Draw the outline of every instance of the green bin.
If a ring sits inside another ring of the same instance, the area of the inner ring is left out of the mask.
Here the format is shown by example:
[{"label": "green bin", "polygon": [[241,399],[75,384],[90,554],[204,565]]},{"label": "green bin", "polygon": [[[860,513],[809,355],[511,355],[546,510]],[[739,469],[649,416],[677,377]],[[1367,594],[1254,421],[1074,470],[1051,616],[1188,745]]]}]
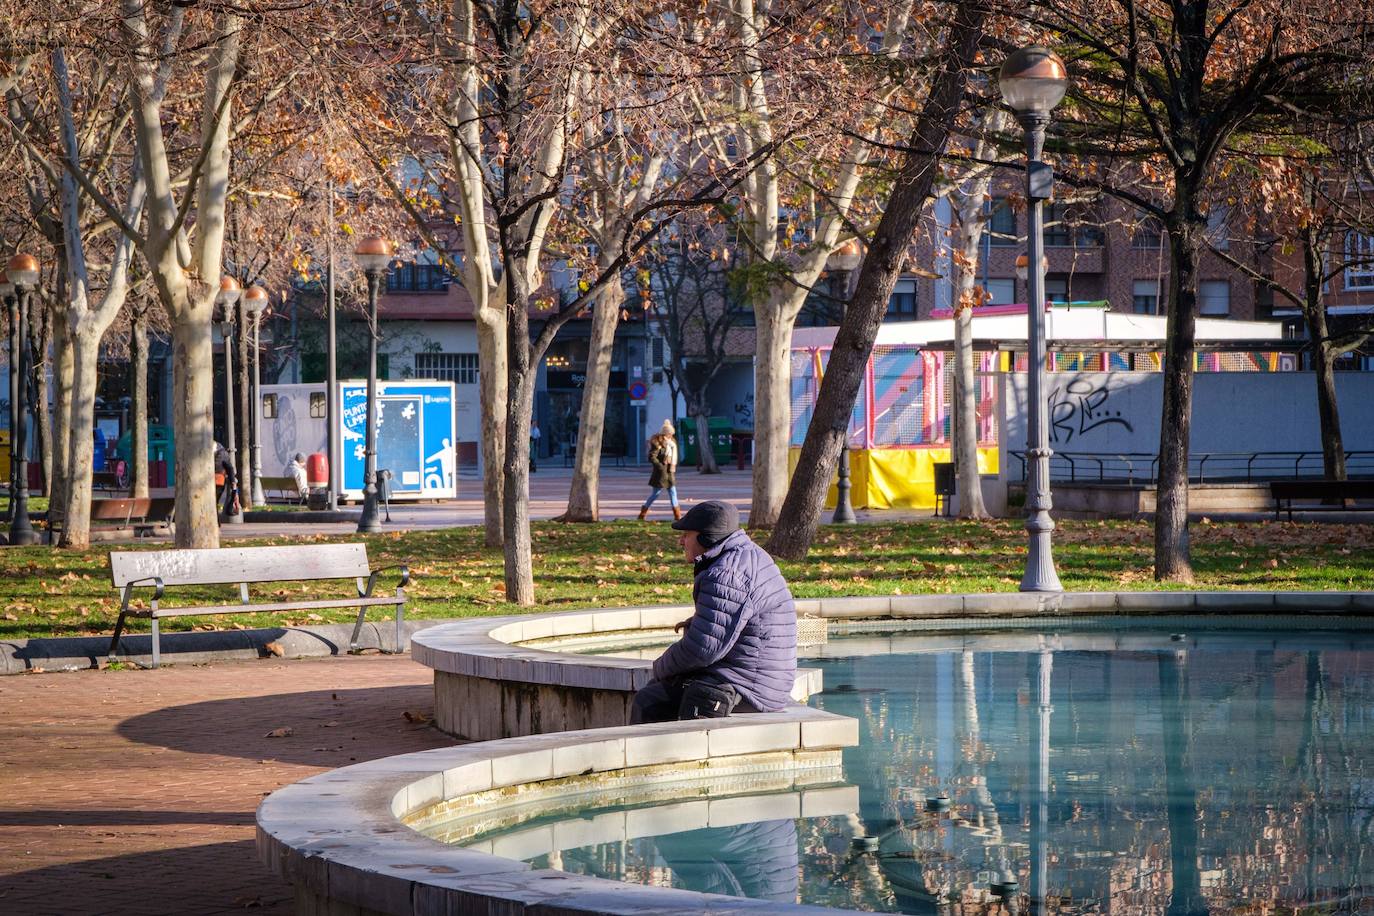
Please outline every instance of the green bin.
[{"label": "green bin", "polygon": [[[708,417],[707,426],[712,450],[717,464],[723,464],[731,460],[733,452],[732,444],[733,422],[727,417]],[[697,423],[695,417],[678,418],[676,430],[679,448],[679,462],[684,465],[693,465],[698,462]]]}]

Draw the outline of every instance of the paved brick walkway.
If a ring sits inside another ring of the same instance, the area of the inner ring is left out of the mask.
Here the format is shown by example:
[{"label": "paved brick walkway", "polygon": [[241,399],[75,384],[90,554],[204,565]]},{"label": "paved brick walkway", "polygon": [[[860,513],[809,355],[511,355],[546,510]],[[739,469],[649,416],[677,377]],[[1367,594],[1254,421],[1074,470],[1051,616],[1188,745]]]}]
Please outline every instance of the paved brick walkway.
[{"label": "paved brick walkway", "polygon": [[[143,670],[16,676],[0,679],[0,912],[10,914],[154,914],[291,913],[290,888],[258,864],[253,844],[253,813],[262,797],[280,786],[350,762],[447,745],[453,741],[422,722],[433,712],[431,672],[402,655],[266,661]],[[290,737],[265,737],[278,728],[291,728]]]}]

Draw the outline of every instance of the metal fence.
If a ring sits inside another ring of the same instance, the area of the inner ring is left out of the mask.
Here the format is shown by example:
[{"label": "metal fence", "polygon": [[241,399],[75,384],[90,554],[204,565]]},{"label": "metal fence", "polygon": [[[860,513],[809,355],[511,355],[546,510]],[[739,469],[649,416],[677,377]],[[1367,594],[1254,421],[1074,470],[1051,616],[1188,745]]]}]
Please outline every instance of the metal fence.
[{"label": "metal fence", "polygon": [[[1194,483],[1259,482],[1281,479],[1325,477],[1322,451],[1269,451],[1265,452],[1215,452],[1191,454],[1189,458],[1189,482]],[[1153,484],[1157,482],[1158,456],[1153,453],[1097,453],[1055,452],[1050,461],[1051,480],[1124,484]],[[1346,451],[1347,476],[1352,477],[1374,477],[1374,451]],[[1020,463],[1022,480],[1026,478],[1027,466],[1024,450],[1009,451]]]}]

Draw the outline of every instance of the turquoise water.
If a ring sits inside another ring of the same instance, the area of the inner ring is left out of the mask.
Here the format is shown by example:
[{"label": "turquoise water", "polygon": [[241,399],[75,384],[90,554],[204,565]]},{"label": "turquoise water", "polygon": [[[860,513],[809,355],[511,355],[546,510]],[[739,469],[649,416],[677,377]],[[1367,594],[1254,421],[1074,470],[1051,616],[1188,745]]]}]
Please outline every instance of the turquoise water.
[{"label": "turquoise water", "polygon": [[741,896],[902,913],[1374,913],[1374,637],[1336,632],[1166,633],[1131,631],[1052,635],[1028,633],[901,636],[832,640],[810,665],[823,668],[826,687],[812,705],[860,720],[860,746],[846,751],[843,770],[812,774],[807,784],[738,780],[655,787],[655,798],[636,804],[632,792],[578,803],[479,838],[542,867]]}]

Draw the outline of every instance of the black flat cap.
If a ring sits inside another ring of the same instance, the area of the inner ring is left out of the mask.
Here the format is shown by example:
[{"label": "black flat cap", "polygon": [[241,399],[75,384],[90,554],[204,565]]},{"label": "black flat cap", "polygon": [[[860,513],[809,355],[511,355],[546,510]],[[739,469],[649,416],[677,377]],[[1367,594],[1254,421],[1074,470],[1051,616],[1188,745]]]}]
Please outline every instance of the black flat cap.
[{"label": "black flat cap", "polygon": [[698,532],[698,539],[705,548],[719,543],[739,528],[739,512],[733,504],[718,500],[710,500],[695,505],[680,519],[672,523],[673,529]]}]

